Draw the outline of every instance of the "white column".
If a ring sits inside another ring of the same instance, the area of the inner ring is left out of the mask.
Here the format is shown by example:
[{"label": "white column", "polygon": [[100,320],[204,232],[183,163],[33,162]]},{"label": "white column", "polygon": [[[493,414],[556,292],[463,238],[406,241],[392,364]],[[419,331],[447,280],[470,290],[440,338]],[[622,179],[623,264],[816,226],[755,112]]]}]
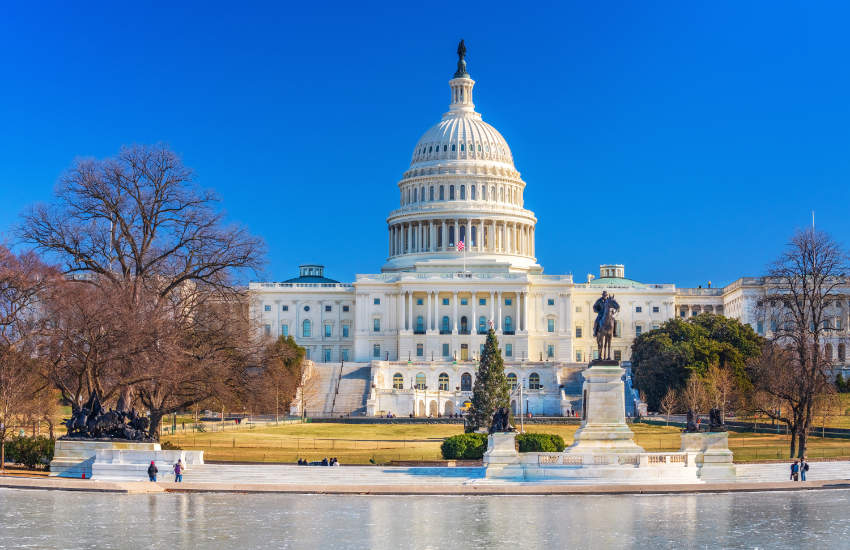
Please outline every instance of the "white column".
[{"label": "white column", "polygon": [[465,248],[471,245],[472,240],[471,235],[471,220],[467,219],[466,222],[466,237]]},{"label": "white column", "polygon": [[524,328],[525,331],[528,332],[528,320],[527,322],[529,312],[528,303],[529,293],[525,291],[524,295],[523,306]]},{"label": "white column", "polygon": [[434,329],[439,331],[439,325],[440,321],[439,316],[439,291],[434,291]]},{"label": "white column", "polygon": [[478,236],[478,244],[477,251],[480,252],[484,251],[484,221],[480,219],[479,223]]},{"label": "white column", "polygon": [[496,294],[496,299],[498,303],[498,315],[496,321],[496,330],[497,334],[502,334],[502,294],[499,290]]},{"label": "white column", "polygon": [[459,241],[459,220],[455,219],[454,222],[454,235],[453,244],[456,245]]},{"label": "white column", "polygon": [[442,251],[444,251],[448,250],[446,220],[442,220],[442,240],[441,245]]},{"label": "white column", "polygon": [[471,293],[472,309],[472,317],[470,330],[471,334],[476,334],[478,329],[477,316],[477,297],[474,291]]},{"label": "white column", "polygon": [[429,221],[429,251],[433,252],[436,251],[436,227],[433,221]]},{"label": "white column", "polygon": [[566,293],[559,294],[559,299],[562,306],[561,309],[562,313],[559,320],[560,327],[559,328],[559,333],[564,334],[567,332],[569,321],[569,306]]},{"label": "white column", "polygon": [[490,305],[489,317],[489,321],[494,323],[494,327],[495,329],[494,310],[494,293],[492,290],[490,293],[489,305]]},{"label": "white column", "polygon": [[408,294],[408,305],[407,320],[407,324],[408,330],[413,330],[412,316],[413,308],[413,293],[411,289]]},{"label": "white column", "polygon": [[535,256],[535,245],[534,240],[535,228],[531,228],[531,256]]},{"label": "white column", "polygon": [[[402,291],[398,291],[400,292],[396,296],[396,329],[400,332],[404,330],[404,310],[405,304],[404,295]],[[371,331],[371,326],[367,328]]]},{"label": "white column", "polygon": [[427,294],[428,298],[427,305],[427,323],[425,327],[426,333],[431,330],[432,308],[432,292],[429,291]]},{"label": "white column", "polygon": [[452,334],[458,334],[458,292],[454,290],[452,299],[453,301],[453,325]]}]

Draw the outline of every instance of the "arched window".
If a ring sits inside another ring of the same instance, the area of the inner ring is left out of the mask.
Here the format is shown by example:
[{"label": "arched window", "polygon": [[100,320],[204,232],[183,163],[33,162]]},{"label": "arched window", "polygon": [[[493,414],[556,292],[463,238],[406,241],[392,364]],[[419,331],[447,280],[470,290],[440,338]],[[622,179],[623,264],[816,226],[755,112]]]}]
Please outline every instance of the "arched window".
[{"label": "arched window", "polygon": [[511,391],[514,391],[516,388],[518,383],[517,376],[515,373],[509,373],[507,376],[507,381],[509,385]]},{"label": "arched window", "polygon": [[504,331],[507,333],[513,332],[512,320],[511,316],[506,316],[504,322]]},{"label": "arched window", "polygon": [[423,316],[419,315],[421,316],[417,316],[416,321],[416,332],[421,334],[425,332],[424,327],[424,323]]},{"label": "arched window", "polygon": [[420,189],[420,200],[421,202],[425,202],[425,188],[423,185]]},{"label": "arched window", "polygon": [[309,319],[305,319],[302,324],[302,336],[306,338],[311,336],[311,322]]},{"label": "arched window", "polygon": [[475,246],[475,245],[477,241],[477,226],[473,225],[470,232],[471,234],[470,242],[470,246]]},{"label": "arched window", "polygon": [[441,333],[446,334],[450,333],[451,330],[450,325],[450,318],[447,316],[443,316],[442,320],[441,329]]},{"label": "arched window", "polygon": [[478,320],[478,333],[481,334],[486,334],[487,331],[486,320],[485,316],[480,316]]},{"label": "arched window", "polygon": [[434,188],[432,185],[429,189],[429,199],[430,201],[434,201]]},{"label": "arched window", "polygon": [[439,188],[439,200],[444,200],[444,186],[441,185]]},{"label": "arched window", "polygon": [[466,226],[462,224],[459,228],[459,233],[458,242],[462,242],[467,243],[466,234]]},{"label": "arched window", "polygon": [[539,374],[535,373],[531,373],[529,377],[529,389],[534,390],[540,389],[541,385],[540,384],[540,378]]},{"label": "arched window", "polygon": [[482,186],[481,193],[481,200],[487,200],[487,188],[486,186]]},{"label": "arched window", "polygon": [[425,390],[426,388],[426,378],[424,374],[425,373],[418,373],[415,378],[415,386],[417,390]]},{"label": "arched window", "polygon": [[468,321],[466,316],[462,316],[460,320],[461,330],[461,334],[466,334],[469,332],[468,325]]},{"label": "arched window", "polygon": [[439,390],[444,391],[448,391],[449,387],[449,377],[447,373],[441,373],[438,378],[438,382]]},{"label": "arched window", "polygon": [[844,343],[839,343],[838,346],[838,360],[843,362],[844,360],[845,362],[846,352],[846,348]]},{"label": "arched window", "polygon": [[404,389],[404,382],[403,377],[401,373],[395,373],[393,376],[393,389],[400,390]]},{"label": "arched window", "polygon": [[476,200],[476,185],[475,187],[474,185],[470,187],[470,199],[472,200]]},{"label": "arched window", "polygon": [[465,189],[466,191],[465,185],[461,185],[460,188],[460,199],[463,200],[466,198],[466,194]]},{"label": "arched window", "polygon": [[500,200],[501,202],[505,202],[505,197],[504,188],[502,187],[500,187]]},{"label": "arched window", "polygon": [[827,343],[826,345],[825,343],[825,355],[827,360],[832,360],[833,356],[833,348],[831,343]]},{"label": "arched window", "polygon": [[468,373],[464,373],[461,377],[461,391],[472,391],[472,376]]},{"label": "arched window", "polygon": [[443,234],[442,227],[438,225],[437,230],[437,247],[441,249],[444,245],[443,240]]},{"label": "arched window", "polygon": [[449,200],[454,200],[455,198],[455,189],[454,185],[450,185],[449,188]]}]

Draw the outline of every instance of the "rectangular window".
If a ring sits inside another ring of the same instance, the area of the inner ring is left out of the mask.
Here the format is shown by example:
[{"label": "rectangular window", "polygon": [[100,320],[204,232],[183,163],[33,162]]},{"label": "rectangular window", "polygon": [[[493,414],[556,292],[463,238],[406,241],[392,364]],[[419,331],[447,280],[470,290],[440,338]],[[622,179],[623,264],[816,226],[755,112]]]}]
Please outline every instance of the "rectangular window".
[{"label": "rectangular window", "polygon": [[505,356],[507,357],[511,357],[513,356],[512,351],[512,344],[508,343],[509,344],[505,344]]},{"label": "rectangular window", "polygon": [[423,357],[424,355],[424,345],[420,343],[416,345],[416,356],[419,357]]},{"label": "rectangular window", "polygon": [[443,298],[442,300],[442,304],[448,306],[450,301],[449,298]]},{"label": "rectangular window", "polygon": [[614,350],[614,360],[619,362],[620,361],[621,361],[622,354],[621,350]]},{"label": "rectangular window", "polygon": [[373,305],[380,305],[381,301],[380,298],[374,298],[373,301]]},{"label": "rectangular window", "polygon": [[483,355],[485,346],[484,344],[481,344],[479,350],[479,355]]},{"label": "rectangular window", "polygon": [[757,332],[759,335],[763,335],[764,331],[764,328],[763,321],[759,320],[757,323]]},{"label": "rectangular window", "polygon": [[343,338],[347,338],[349,337],[350,325],[346,323],[342,325],[342,334]]},{"label": "rectangular window", "polygon": [[685,318],[686,316],[686,310],[681,310],[680,312],[680,316],[681,318]]},{"label": "rectangular window", "polygon": [[376,318],[374,319],[373,320],[373,332],[380,332],[380,318]]},{"label": "rectangular window", "polygon": [[582,327],[580,326],[576,326],[575,331],[575,337],[578,338],[582,338]]},{"label": "rectangular window", "polygon": [[460,301],[460,305],[468,305],[468,299],[466,298],[461,298]]},{"label": "rectangular window", "polygon": [[553,333],[555,328],[555,320],[553,319],[547,319],[547,330],[549,333]]},{"label": "rectangular window", "polygon": [[266,312],[270,312],[271,310],[271,305],[264,305],[264,311]]},{"label": "rectangular window", "polygon": [[347,349],[342,349],[340,350],[341,354],[341,360],[344,361],[349,361],[349,350]]},{"label": "rectangular window", "polygon": [[449,344],[447,343],[443,343],[442,346],[442,356],[444,357],[448,357],[450,356],[449,349]]},{"label": "rectangular window", "polygon": [[652,326],[652,330],[656,330],[659,329],[659,325],[656,323],[655,322]]},{"label": "rectangular window", "polygon": [[486,298],[480,298],[479,301],[479,305],[486,305],[487,301]]},{"label": "rectangular window", "polygon": [[417,298],[416,303],[418,305],[423,305],[423,299],[421,298]]},{"label": "rectangular window", "polygon": [[652,308],[652,312],[655,313],[659,313],[659,307],[657,306],[653,306]]},{"label": "rectangular window", "polygon": [[310,348],[306,348],[305,353],[306,354],[305,357],[307,360],[311,360],[312,358],[311,350]]},{"label": "rectangular window", "polygon": [[326,338],[330,338],[332,335],[332,325],[330,324],[325,324],[324,327],[324,334]]},{"label": "rectangular window", "polygon": [[836,330],[842,330],[842,319],[840,318],[836,318],[835,321],[835,326]]},{"label": "rectangular window", "polygon": [[327,312],[331,312],[332,310],[332,306],[328,305],[326,305],[324,309],[326,313]]},{"label": "rectangular window", "polygon": [[548,345],[547,346],[547,358],[554,358],[554,345],[550,344]]},{"label": "rectangular window", "polygon": [[505,298],[504,303],[506,306],[510,306],[512,303],[512,299],[510,298]]},{"label": "rectangular window", "polygon": [[641,313],[642,311],[642,307],[640,306],[636,306],[635,309],[636,313]]},{"label": "rectangular window", "polygon": [[288,337],[289,335],[289,329],[287,324],[282,324],[281,327],[281,335],[284,337]]},{"label": "rectangular window", "polygon": [[265,336],[270,336],[271,334],[271,325],[267,324],[265,325],[264,326],[264,332]]},{"label": "rectangular window", "polygon": [[331,356],[332,350],[329,348],[324,348],[323,351],[324,362],[330,362],[331,360]]},{"label": "rectangular window", "polygon": [[381,355],[381,349],[379,344],[374,344],[373,347],[373,358],[377,358],[380,359]]},{"label": "rectangular window", "polygon": [[599,351],[600,350],[596,349],[592,351],[592,355],[593,359],[599,359]]},{"label": "rectangular window", "polygon": [[548,300],[547,298],[547,303],[549,306],[553,306],[555,305],[555,301],[553,298],[549,298]]},{"label": "rectangular window", "polygon": [[581,306],[576,306],[575,309],[576,313],[580,313],[582,310]]},{"label": "rectangular window", "polygon": [[582,352],[580,351],[576,351],[576,362],[582,363]]},{"label": "rectangular window", "polygon": [[289,309],[288,305],[283,305],[282,307],[282,311],[288,311]]},{"label": "rectangular window", "polygon": [[640,336],[642,332],[642,326],[640,325],[636,325],[635,328],[635,332],[636,336]]},{"label": "rectangular window", "polygon": [[343,305],[342,308],[343,312],[349,312],[350,310],[350,306],[348,305]]}]

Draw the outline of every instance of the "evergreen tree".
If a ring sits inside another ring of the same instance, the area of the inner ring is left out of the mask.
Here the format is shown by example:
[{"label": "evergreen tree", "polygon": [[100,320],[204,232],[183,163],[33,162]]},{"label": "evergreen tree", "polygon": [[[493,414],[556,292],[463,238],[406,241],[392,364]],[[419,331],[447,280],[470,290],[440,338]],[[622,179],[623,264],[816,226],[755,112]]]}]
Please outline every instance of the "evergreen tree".
[{"label": "evergreen tree", "polygon": [[503,361],[494,329],[491,327],[488,331],[485,346],[481,355],[477,374],[473,388],[472,406],[469,411],[466,424],[466,431],[471,432],[483,427],[489,427],[494,413],[498,408],[504,407],[509,411],[510,401],[510,390],[504,370]]}]

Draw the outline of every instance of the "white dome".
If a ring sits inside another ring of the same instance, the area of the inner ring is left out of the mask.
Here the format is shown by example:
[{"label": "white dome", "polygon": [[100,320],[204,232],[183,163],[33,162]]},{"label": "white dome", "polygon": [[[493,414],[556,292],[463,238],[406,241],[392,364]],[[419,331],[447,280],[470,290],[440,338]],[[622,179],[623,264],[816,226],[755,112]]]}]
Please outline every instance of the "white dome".
[{"label": "white dome", "polygon": [[411,166],[432,161],[447,160],[481,160],[498,162],[514,166],[510,149],[505,139],[494,127],[483,121],[478,113],[470,112],[449,112],[444,116],[443,120],[429,129],[420,139],[414,149]]}]

